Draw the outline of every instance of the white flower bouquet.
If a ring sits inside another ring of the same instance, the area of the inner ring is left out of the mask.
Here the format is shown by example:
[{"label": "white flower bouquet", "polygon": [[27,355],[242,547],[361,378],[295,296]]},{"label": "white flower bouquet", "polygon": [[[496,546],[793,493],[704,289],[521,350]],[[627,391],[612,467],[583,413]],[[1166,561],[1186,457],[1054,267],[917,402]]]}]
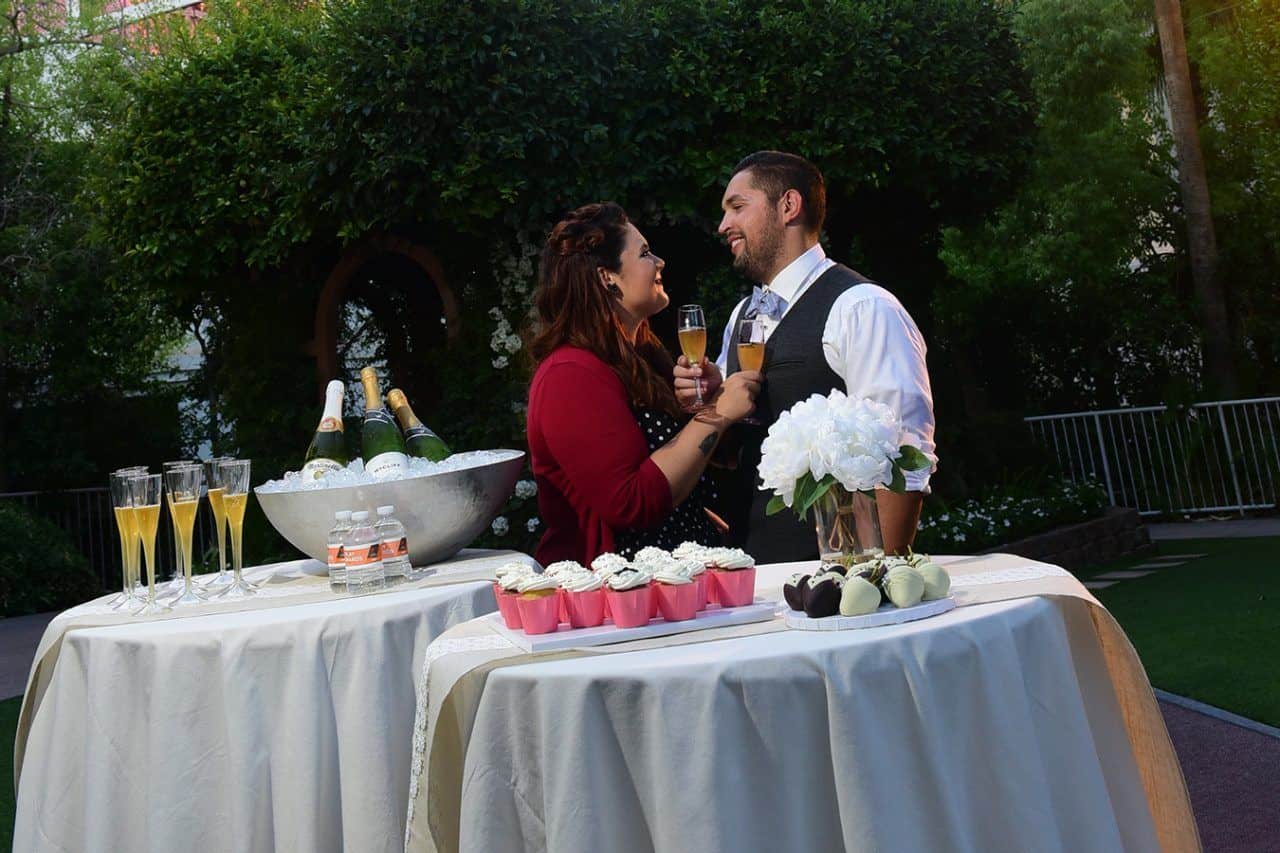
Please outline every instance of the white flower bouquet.
[{"label": "white flower bouquet", "polygon": [[[869,399],[856,400],[837,390],[825,396],[815,394],[780,415],[762,444],[759,471],[762,489],[775,492],[766,509],[770,515],[789,507],[803,519],[816,506],[820,549],[823,559],[867,551],[868,557],[879,545],[878,519],[874,519],[874,489],[882,487],[901,492],[906,489],[905,472],[925,469],[933,463],[914,443],[915,439],[890,407]],[[855,503],[865,508],[869,503],[872,520],[855,519]]]}]

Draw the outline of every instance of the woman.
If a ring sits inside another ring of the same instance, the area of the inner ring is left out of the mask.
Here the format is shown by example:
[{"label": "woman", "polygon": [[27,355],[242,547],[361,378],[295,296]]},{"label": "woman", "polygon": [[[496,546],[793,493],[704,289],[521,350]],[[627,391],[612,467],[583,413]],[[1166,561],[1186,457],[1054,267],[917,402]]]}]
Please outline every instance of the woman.
[{"label": "woman", "polygon": [[711,544],[719,537],[703,508],[712,488],[703,474],[713,450],[728,427],[751,413],[761,377],[752,371],[730,375],[708,407],[691,418],[679,408],[671,383],[673,361],[650,329],[648,319],[669,305],[660,276],[665,263],[651,252],[644,238],[617,204],[605,203],[580,207],[554,227],[542,252],[539,285],[534,297],[538,325],[529,349],[536,366],[529,397],[527,436],[545,531],[535,556],[544,565],[569,558],[585,564],[607,550],[629,555],[647,544],[670,548],[687,539]]}]

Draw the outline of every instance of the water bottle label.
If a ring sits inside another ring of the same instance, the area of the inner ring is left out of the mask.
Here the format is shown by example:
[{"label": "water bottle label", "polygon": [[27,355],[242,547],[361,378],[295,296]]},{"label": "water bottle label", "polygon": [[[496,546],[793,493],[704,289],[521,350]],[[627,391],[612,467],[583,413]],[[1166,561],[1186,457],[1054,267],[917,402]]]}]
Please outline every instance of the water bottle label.
[{"label": "water bottle label", "polygon": [[343,466],[333,460],[322,458],[315,458],[305,463],[301,472],[304,479],[319,479],[330,473],[343,470]]},{"label": "water bottle label", "polygon": [[396,451],[392,451],[379,454],[365,462],[365,470],[373,476],[378,477],[394,474],[403,474],[408,467],[406,454]]},{"label": "water bottle label", "polygon": [[335,569],[342,569],[345,565],[345,555],[343,546],[340,544],[335,544],[327,546],[327,560],[328,566],[331,572]]},{"label": "water bottle label", "polygon": [[380,545],[376,542],[363,545],[345,547],[345,564],[347,568],[361,568],[378,562],[380,558]]},{"label": "water bottle label", "polygon": [[383,541],[383,547],[382,551],[383,559],[388,559],[407,558],[408,553],[407,548],[407,540],[404,536],[397,538],[388,538]]}]

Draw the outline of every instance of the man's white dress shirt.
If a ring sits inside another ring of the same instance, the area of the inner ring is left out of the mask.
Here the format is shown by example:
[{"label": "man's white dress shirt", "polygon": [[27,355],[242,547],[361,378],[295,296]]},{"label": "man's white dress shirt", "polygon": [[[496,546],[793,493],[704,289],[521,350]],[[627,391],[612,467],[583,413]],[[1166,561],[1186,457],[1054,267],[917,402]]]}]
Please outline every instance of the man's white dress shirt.
[{"label": "man's white dress shirt", "polygon": [[[906,473],[907,489],[927,492],[930,474],[936,467],[933,403],[926,365],[926,344],[914,321],[895,296],[878,285],[867,283],[850,287],[835,300],[822,331],[823,350],[828,366],[845,381],[847,395],[856,398],[870,398],[890,406],[902,419],[905,427],[918,439],[918,447],[935,462],[931,469]],[[782,270],[767,287],[785,301],[784,316],[818,278],[835,264],[817,243]],[[741,300],[733,310],[723,335],[721,352],[716,362],[723,376],[726,372],[730,339],[748,299]],[[780,322],[763,315],[760,319],[766,342]]]}]

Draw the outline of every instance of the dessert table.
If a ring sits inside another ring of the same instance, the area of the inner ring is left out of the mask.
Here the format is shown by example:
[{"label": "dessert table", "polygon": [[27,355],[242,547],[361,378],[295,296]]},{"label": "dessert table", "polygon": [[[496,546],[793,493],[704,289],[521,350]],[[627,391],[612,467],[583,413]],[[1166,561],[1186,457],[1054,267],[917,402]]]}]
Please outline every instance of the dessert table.
[{"label": "dessert table", "polygon": [[327,578],[313,575],[323,564],[303,560],[246,570],[246,576],[262,585],[259,595],[243,601],[204,605],[153,618],[116,616],[98,600],[62,613],[50,624],[37,655],[23,707],[15,751],[16,804],[15,851],[389,851],[402,849],[415,704],[414,678],[430,640],[452,626],[494,610],[492,571],[504,561],[532,559],[512,552],[463,551],[427,578],[358,598],[330,592]]},{"label": "dessert table", "polygon": [[[581,650],[532,653],[514,648],[482,619],[450,629],[429,647],[422,672],[406,845],[407,851],[779,851],[986,850],[1107,851],[1198,850],[1199,842],[1183,780],[1146,677],[1115,622],[1070,575],[1059,568],[1002,554],[978,558],[934,558],[951,572],[958,608],[926,620],[863,630],[807,632],[767,623]],[[757,594],[779,598],[785,577],[809,564],[759,566]]]}]

